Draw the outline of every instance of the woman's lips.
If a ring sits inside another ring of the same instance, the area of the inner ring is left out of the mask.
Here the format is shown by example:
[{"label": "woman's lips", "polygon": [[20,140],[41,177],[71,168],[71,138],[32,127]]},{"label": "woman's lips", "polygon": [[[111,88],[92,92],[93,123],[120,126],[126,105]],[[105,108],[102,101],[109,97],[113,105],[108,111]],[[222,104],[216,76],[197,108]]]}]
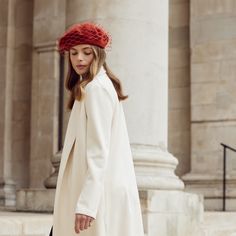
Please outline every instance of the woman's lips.
[{"label": "woman's lips", "polygon": [[78,65],[76,66],[78,69],[82,69],[86,67],[85,65]]}]

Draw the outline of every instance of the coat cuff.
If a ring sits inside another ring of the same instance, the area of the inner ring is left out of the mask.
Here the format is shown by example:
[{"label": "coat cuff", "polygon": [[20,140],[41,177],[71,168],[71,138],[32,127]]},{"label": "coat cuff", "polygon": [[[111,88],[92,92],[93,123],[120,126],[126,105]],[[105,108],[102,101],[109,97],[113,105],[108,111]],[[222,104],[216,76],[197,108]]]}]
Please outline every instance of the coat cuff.
[{"label": "coat cuff", "polygon": [[77,203],[75,210],[75,214],[81,214],[89,216],[95,219],[96,219],[96,213],[94,213],[94,212],[87,209],[83,207]]}]

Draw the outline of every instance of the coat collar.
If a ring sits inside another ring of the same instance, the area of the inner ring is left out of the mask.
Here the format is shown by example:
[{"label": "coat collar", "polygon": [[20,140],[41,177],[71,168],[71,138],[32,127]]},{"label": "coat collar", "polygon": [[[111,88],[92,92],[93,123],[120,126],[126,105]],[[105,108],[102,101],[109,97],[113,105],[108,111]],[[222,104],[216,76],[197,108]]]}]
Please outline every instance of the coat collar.
[{"label": "coat collar", "polygon": [[103,66],[102,66],[96,76],[97,77],[104,76],[102,75],[106,74],[106,72]]},{"label": "coat collar", "polygon": [[[102,76],[106,74],[106,69],[105,71],[104,66],[102,66],[95,77],[95,78],[98,77]],[[80,82],[82,80],[82,76],[80,76]]]}]

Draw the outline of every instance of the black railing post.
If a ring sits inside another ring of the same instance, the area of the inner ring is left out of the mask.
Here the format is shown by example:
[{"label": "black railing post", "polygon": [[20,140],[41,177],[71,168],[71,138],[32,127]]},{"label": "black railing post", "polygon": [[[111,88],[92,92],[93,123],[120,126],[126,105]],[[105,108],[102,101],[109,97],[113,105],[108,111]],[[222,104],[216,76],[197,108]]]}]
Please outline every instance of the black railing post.
[{"label": "black railing post", "polygon": [[223,211],[227,210],[226,209],[226,203],[225,205],[226,201],[226,148],[227,147],[223,146],[224,150],[222,151],[224,152],[223,155]]},{"label": "black railing post", "polygon": [[227,157],[226,156],[226,149],[228,149],[234,152],[236,152],[236,149],[233,148],[229,146],[222,143],[221,144],[223,147],[224,148],[223,153],[223,211],[227,210],[226,209],[226,170],[227,172],[226,161]]}]

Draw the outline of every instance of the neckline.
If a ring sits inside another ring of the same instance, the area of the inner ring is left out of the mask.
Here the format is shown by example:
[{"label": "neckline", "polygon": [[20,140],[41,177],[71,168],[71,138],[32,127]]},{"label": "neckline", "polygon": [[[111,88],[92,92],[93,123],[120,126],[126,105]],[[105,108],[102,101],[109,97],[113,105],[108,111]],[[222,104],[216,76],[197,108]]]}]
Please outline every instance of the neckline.
[{"label": "neckline", "polygon": [[[95,76],[94,78],[99,77],[105,74],[106,74],[106,69],[105,71],[104,67],[103,65]],[[81,75],[80,77],[80,81],[84,80],[83,79]]]},{"label": "neckline", "polygon": [[104,68],[104,66],[102,66],[96,76],[100,76],[104,74],[106,74],[106,72]]}]

